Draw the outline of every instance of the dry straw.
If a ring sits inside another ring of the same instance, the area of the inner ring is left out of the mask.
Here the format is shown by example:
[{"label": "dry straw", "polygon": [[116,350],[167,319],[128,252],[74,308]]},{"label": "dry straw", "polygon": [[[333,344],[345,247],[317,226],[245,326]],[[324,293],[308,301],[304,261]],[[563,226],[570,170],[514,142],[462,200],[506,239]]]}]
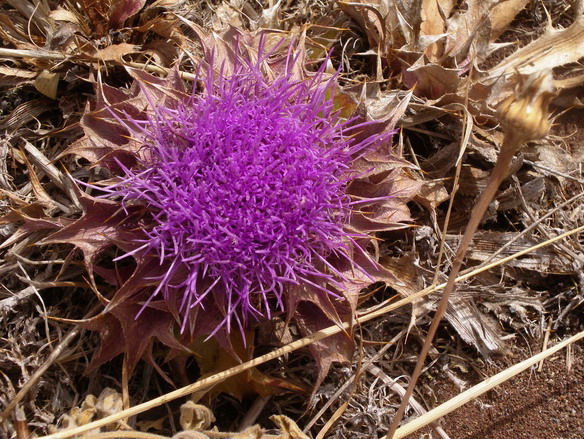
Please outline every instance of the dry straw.
[{"label": "dry straw", "polygon": [[[351,323],[346,323],[342,325],[329,327],[254,359],[161,396],[117,413],[76,428],[64,430],[38,439],[63,439],[73,437],[94,429],[100,428],[159,406],[176,399],[210,387],[228,378],[291,352],[338,333],[350,329]],[[506,263],[519,257],[578,233],[584,231],[584,225],[519,252],[467,273],[458,277],[457,282],[465,280],[485,271]],[[376,311],[358,318],[355,324],[361,324],[381,316],[387,313],[444,288],[445,283],[420,290],[415,294],[396,302]]]},{"label": "dry straw", "polygon": [[423,427],[439,419],[463,405],[475,399],[481,395],[552,355],[562,349],[583,338],[584,338],[584,331],[575,335],[542,352],[531,357],[497,374],[470,388],[464,392],[440,405],[401,427],[397,429],[393,437],[395,439],[399,439],[405,437]]}]

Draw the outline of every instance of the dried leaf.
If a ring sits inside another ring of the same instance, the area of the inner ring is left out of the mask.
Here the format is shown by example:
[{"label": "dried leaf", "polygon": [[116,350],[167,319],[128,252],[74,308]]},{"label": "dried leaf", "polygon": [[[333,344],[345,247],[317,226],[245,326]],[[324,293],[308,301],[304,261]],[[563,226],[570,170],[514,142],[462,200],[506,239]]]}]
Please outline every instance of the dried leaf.
[{"label": "dried leaf", "polygon": [[420,275],[425,271],[419,264],[417,255],[413,253],[409,253],[397,258],[382,258],[380,261],[381,265],[400,281],[398,284],[388,284],[404,297],[407,297],[416,293],[424,288],[424,276]]},{"label": "dried leaf", "polygon": [[435,220],[436,217],[436,209],[440,204],[449,199],[450,195],[444,186],[443,182],[439,180],[424,182],[413,200],[423,205],[432,215]]},{"label": "dried leaf", "polygon": [[44,245],[60,243],[71,244],[83,252],[86,267],[91,278],[93,277],[93,270],[98,256],[106,249],[117,243],[128,241],[135,237],[135,233],[130,232],[125,213],[116,202],[91,197],[80,192],[79,199],[85,214],[79,219],[47,237],[42,243]]},{"label": "dried leaf", "polygon": [[[51,33],[55,27],[55,23],[49,16],[50,11],[47,2],[40,1],[18,0],[6,0],[8,4],[15,8],[21,15],[31,22],[34,23],[39,30],[37,32],[47,35]],[[29,31],[35,28],[29,27]]]},{"label": "dried leaf", "polygon": [[18,26],[16,26],[10,16],[4,14],[0,14],[0,36],[3,40],[8,42],[13,45],[18,49],[34,49],[38,48],[32,43],[31,43],[26,34],[21,31]]},{"label": "dried leaf", "polygon": [[241,9],[235,8],[230,3],[221,3],[215,8],[213,18],[212,27],[213,31],[219,33],[224,32],[231,27],[238,28],[243,28],[243,14]]},{"label": "dried leaf", "polygon": [[499,36],[505,32],[518,13],[524,9],[529,2],[529,0],[505,0],[494,6],[491,10],[489,19],[491,23],[491,41],[495,41]]},{"label": "dried leaf", "polygon": [[[154,420],[145,420],[136,422],[136,426],[140,432],[147,432],[151,430],[157,430],[159,431],[164,429],[164,425],[168,419],[166,415]],[[207,439],[206,435],[204,439]]]},{"label": "dried leaf", "polygon": [[[448,17],[454,5],[454,0],[443,1],[429,0],[422,0],[421,11],[420,38],[421,39],[425,36],[429,36],[444,35],[445,27],[445,22],[443,17]],[[424,53],[432,62],[437,61],[438,57],[442,55],[444,43],[441,41],[430,44],[425,48]]]},{"label": "dried leaf", "polygon": [[459,71],[455,69],[447,69],[437,64],[417,65],[417,62],[403,72],[403,77],[404,85],[409,88],[414,88],[414,91],[417,96],[422,96],[429,99],[438,99],[447,94],[456,92],[459,85]]},{"label": "dried leaf", "polygon": [[483,357],[488,358],[494,353],[508,352],[504,343],[496,331],[483,316],[471,300],[462,299],[456,295],[451,298],[445,315],[448,321],[454,328],[464,341],[472,345],[480,352]]},{"label": "dried leaf", "polygon": [[282,415],[271,415],[270,419],[277,427],[281,431],[282,435],[282,439],[310,439],[302,431],[294,421],[286,416]]},{"label": "dried leaf", "polygon": [[175,434],[171,439],[211,439],[207,435],[201,432],[197,431],[183,431]]},{"label": "dried leaf", "polygon": [[0,131],[4,132],[5,131],[11,132],[22,127],[45,112],[56,108],[55,103],[46,99],[30,100],[19,105],[7,116],[0,120]]},{"label": "dried leaf", "polygon": [[132,44],[126,43],[121,43],[119,44],[111,45],[98,50],[90,55],[98,60],[105,62],[112,61],[119,62],[123,62],[123,56],[131,53],[135,53],[139,51],[138,47]]},{"label": "dried leaf", "polygon": [[414,198],[423,185],[423,182],[414,180],[405,174],[402,170],[398,168],[380,178],[374,184],[371,180],[354,180],[347,189],[350,194],[366,199],[370,198],[380,200],[365,203],[354,211],[351,221],[351,225],[360,231],[387,231],[407,227],[407,223],[412,221],[407,203]]},{"label": "dried leaf", "polygon": [[490,40],[490,9],[499,0],[467,0],[467,10],[463,13],[457,13],[448,19],[447,29],[449,34],[446,40],[445,54],[449,57],[457,60],[457,65],[467,65],[472,60],[483,60],[488,54],[488,44]]},{"label": "dried leaf", "polygon": [[577,61],[584,56],[584,16],[580,16],[572,25],[565,29],[548,28],[545,34],[529,44],[513,53],[488,72],[488,78],[494,79],[517,72],[526,75],[550,69]]},{"label": "dried leaf", "polygon": [[5,86],[13,86],[27,84],[38,75],[38,72],[22,69],[5,66],[0,66],[0,85]]},{"label": "dried leaf", "polygon": [[158,339],[169,348],[182,350],[186,349],[177,341],[173,331],[174,322],[171,315],[148,307],[142,311],[141,318],[136,319],[136,315],[141,311],[141,305],[126,302],[119,305],[81,324],[85,328],[93,330],[99,333],[101,338],[100,348],[93,356],[86,372],[88,374],[104,363],[122,353],[126,355],[129,372],[133,370],[139,360],[143,359],[150,363],[163,378],[170,383],[172,382],[155,362],[152,356],[152,350],[154,339]]},{"label": "dried leaf", "polygon": [[48,231],[62,227],[63,221],[59,219],[54,219],[45,218],[44,209],[44,205],[37,203],[33,203],[25,206],[17,210],[13,210],[0,218],[0,224],[11,224],[23,221],[23,225],[13,234],[0,245],[0,249],[9,247],[34,232],[44,230]]},{"label": "dried leaf", "polygon": [[[318,369],[313,388],[315,392],[326,376],[333,362],[350,363],[354,351],[355,345],[349,334],[341,333],[310,344],[309,349],[316,363]],[[296,309],[295,321],[302,336],[306,336],[332,325],[334,322],[329,320],[319,308],[310,302],[301,302]]]},{"label": "dried leaf", "polygon": [[183,430],[207,430],[215,421],[215,417],[210,409],[202,405],[196,404],[192,401],[188,401],[180,406],[180,424]]},{"label": "dried leaf", "polygon": [[44,70],[39,73],[34,82],[34,85],[37,90],[46,96],[52,99],[57,99],[57,91],[59,79],[59,73],[51,72],[47,70]]},{"label": "dried leaf", "polygon": [[140,145],[135,145],[135,149],[132,148],[133,144],[128,132],[113,116],[112,112],[124,119],[128,115],[135,119],[142,119],[146,117],[141,111],[148,105],[139,94],[139,90],[133,90],[127,93],[97,81],[96,86],[96,99],[88,103],[80,122],[81,126],[85,132],[85,136],[71,144],[61,155],[75,154],[87,159],[92,163],[106,165],[111,169],[118,169],[117,160],[130,167],[136,162],[131,153],[138,149]]},{"label": "dried leaf", "polygon": [[78,25],[80,24],[79,16],[73,12],[69,11],[69,10],[58,7],[57,9],[50,11],[49,15],[53,20],[58,21],[69,22],[74,23]]},{"label": "dried leaf", "polygon": [[111,3],[110,9],[109,22],[110,26],[114,29],[122,27],[126,21],[140,11],[144,6],[147,0],[118,0]]},{"label": "dried leaf", "polygon": [[[211,340],[205,340],[201,337],[191,346],[196,355],[196,359],[201,371],[201,379],[223,371],[252,359],[254,344],[254,335],[252,330],[246,330],[244,334],[246,338],[245,343],[240,333],[220,334]],[[286,392],[305,392],[303,389],[283,379],[268,376],[256,369],[252,368],[238,375],[220,382],[211,389],[206,389],[203,393],[210,393],[210,398],[220,393],[226,393],[238,399],[252,395],[266,396]],[[225,349],[226,341],[221,341],[220,337],[228,338],[230,349]],[[198,394],[197,399],[203,395]]]},{"label": "dried leaf", "polygon": [[99,38],[107,35],[110,31],[118,29],[124,26],[125,22],[141,10],[145,3],[145,0],[120,0],[113,2],[107,1],[79,0],[78,4],[82,9],[84,14],[92,25],[92,30]]},{"label": "dried leaf", "polygon": [[[173,42],[179,47],[185,47],[190,43],[180,28],[180,22],[178,19],[158,17],[148,21],[135,29],[136,31],[144,33],[150,31],[162,37],[165,40],[154,40],[148,43],[155,43],[156,41],[165,42],[169,40]],[[173,51],[177,50],[176,46]]]},{"label": "dried leaf", "polygon": [[[492,254],[499,250],[502,246],[514,240],[513,244],[509,245],[500,255],[500,257],[506,257],[524,250],[537,244],[537,241],[527,236],[522,236],[518,237],[519,233],[515,232],[496,232],[487,231],[483,232],[478,232],[473,239],[472,246],[467,254],[469,259],[481,262],[490,258]],[[572,272],[573,267],[566,268],[565,264],[552,247],[546,247],[530,252],[530,254],[509,262],[508,266],[532,271],[537,273],[560,274],[568,274]],[[451,242],[456,238],[447,234],[447,241]]]},{"label": "dried leaf", "polygon": [[27,168],[28,174],[33,191],[38,201],[48,207],[54,207],[55,204],[49,195],[48,195],[40,181],[34,169],[30,163],[27,157],[23,153],[23,157]]},{"label": "dried leaf", "polygon": [[369,42],[369,46],[373,48],[384,47],[384,41],[386,37],[383,23],[386,18],[380,10],[379,1],[366,1],[338,1],[337,3],[342,11],[354,19],[365,32]]}]

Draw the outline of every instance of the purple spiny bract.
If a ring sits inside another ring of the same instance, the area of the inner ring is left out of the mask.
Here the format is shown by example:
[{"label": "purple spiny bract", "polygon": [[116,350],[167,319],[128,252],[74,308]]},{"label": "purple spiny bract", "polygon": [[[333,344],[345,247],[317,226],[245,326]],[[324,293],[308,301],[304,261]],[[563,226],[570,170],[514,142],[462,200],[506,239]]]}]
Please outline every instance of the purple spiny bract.
[{"label": "purple spiny bract", "polygon": [[335,78],[325,80],[322,70],[306,81],[293,81],[291,73],[270,81],[262,74],[261,63],[254,64],[240,61],[231,75],[214,74],[211,67],[207,68],[203,92],[194,92],[171,109],[152,103],[153,114],[147,122],[133,121],[134,134],[144,145],[139,155],[139,165],[133,169],[123,168],[125,175],[119,183],[109,188],[110,194],[121,196],[124,205],[139,204],[146,206],[151,215],[144,225],[145,238],[139,249],[126,255],[137,253],[155,256],[164,268],[164,275],[156,279],[157,286],[144,306],[157,297],[176,303],[184,331],[195,309],[213,302],[211,312],[220,312],[222,322],[218,327],[230,328],[234,322],[242,329],[250,319],[269,317],[272,310],[285,310],[287,289],[292,285],[301,285],[334,295],[344,277],[329,260],[349,260],[351,237],[345,229],[351,215],[351,200],[344,190],[353,175],[350,168],[353,159],[380,137],[355,142],[348,134],[348,125],[333,111],[332,92]]}]

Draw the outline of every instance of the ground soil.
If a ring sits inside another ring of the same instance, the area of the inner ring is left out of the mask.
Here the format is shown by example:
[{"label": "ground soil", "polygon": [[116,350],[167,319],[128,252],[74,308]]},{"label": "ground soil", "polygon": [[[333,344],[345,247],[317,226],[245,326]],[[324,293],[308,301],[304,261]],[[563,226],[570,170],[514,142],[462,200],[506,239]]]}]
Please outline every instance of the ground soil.
[{"label": "ground soil", "polygon": [[[443,418],[440,424],[451,439],[584,439],[584,343],[573,347],[572,351],[562,351],[545,361],[541,372],[537,372],[537,366],[524,372]],[[460,391],[450,380],[440,378],[434,387],[435,393],[442,402],[456,396]],[[424,432],[408,436],[409,439],[428,437],[429,429]],[[490,377],[500,371],[500,367],[490,366],[487,373]],[[477,384],[481,379],[476,375],[470,384]],[[431,437],[439,437],[434,431]],[[528,356],[526,351],[521,357]],[[516,358],[517,362],[524,358]]]}]

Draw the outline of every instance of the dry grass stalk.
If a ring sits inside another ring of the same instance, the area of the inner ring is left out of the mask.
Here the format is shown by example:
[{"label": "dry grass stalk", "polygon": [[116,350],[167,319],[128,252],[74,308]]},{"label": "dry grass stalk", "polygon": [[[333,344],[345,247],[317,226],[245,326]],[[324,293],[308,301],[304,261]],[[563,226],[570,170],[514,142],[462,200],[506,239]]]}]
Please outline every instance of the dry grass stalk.
[{"label": "dry grass stalk", "polygon": [[[121,56],[118,60],[111,59],[107,60],[98,58],[99,57],[93,58],[88,54],[80,51],[78,56],[72,56],[62,55],[65,53],[70,53],[72,52],[51,53],[40,50],[34,50],[28,51],[24,50],[14,51],[11,56],[21,56],[25,58],[33,58],[36,56],[44,61],[43,63],[35,64],[36,67],[40,67],[39,71],[42,71],[42,67],[47,67],[50,72],[56,63],[58,68],[61,64],[65,64],[58,61],[65,61],[68,63],[73,63],[92,68],[99,69],[109,65],[116,65],[131,66],[143,70],[162,75],[168,74],[168,69],[161,67],[150,65],[126,62],[127,56],[124,60]],[[492,38],[495,39],[496,29],[502,31],[506,29],[508,25],[508,21],[501,24],[497,24],[496,16],[497,17],[501,18],[501,14],[505,15],[510,21],[525,4],[526,0],[512,0],[507,3],[505,2],[493,9],[492,14],[493,33]],[[423,30],[426,37],[433,34],[438,34],[444,31],[442,24],[442,20],[446,23],[446,16],[450,15],[449,12],[444,13],[444,11],[440,10],[440,14],[435,14],[427,19],[428,23],[424,23],[424,25],[435,24],[437,23],[441,26],[433,27],[430,31],[429,27],[425,27]],[[421,291],[413,297],[407,299],[407,300],[398,302],[398,304],[394,304],[384,308],[379,313],[386,313],[398,307],[407,303],[411,303],[415,298],[421,297],[434,291],[443,286],[439,286]],[[41,27],[51,23],[45,19],[46,13],[45,8],[41,8],[32,15],[29,7],[28,17],[30,18],[31,23],[38,22],[37,25]],[[583,77],[580,77],[564,80],[562,87],[575,86],[581,83]],[[462,137],[466,137],[466,142],[474,130],[472,126],[472,117],[469,116],[466,120],[470,125],[466,127],[466,131]],[[428,56],[434,57],[433,61],[437,61],[435,57],[441,55],[435,50],[442,42],[431,45],[433,46],[432,50],[428,50]],[[380,314],[370,314],[361,310],[363,317],[358,321],[363,322],[373,319]],[[29,4],[37,4],[46,5],[46,0],[29,0],[20,3],[28,5]],[[125,407],[129,407],[127,395],[127,374],[125,375],[123,388],[126,398],[125,397],[126,403]],[[31,162],[37,169],[42,167],[45,162],[35,163],[34,158],[36,157],[34,154],[30,156]],[[56,174],[52,174],[48,174],[49,179],[58,186],[57,181],[61,181],[60,175],[55,178]],[[26,70],[22,70],[21,75],[30,75],[29,79],[33,79],[39,72],[30,72]],[[521,6],[517,6],[516,11],[513,12],[509,12],[511,3],[517,5],[521,4]],[[54,90],[50,89],[44,93],[53,97],[55,96]],[[18,8],[19,2],[18,0],[13,0],[8,2]],[[143,438],[149,437],[150,438],[161,437],[156,435],[142,435]],[[462,6],[466,3],[470,5],[470,12],[472,12],[472,6],[471,2],[465,2],[461,2]],[[378,78],[383,80],[383,73],[378,70]],[[423,2],[424,5],[434,5],[434,1]],[[55,81],[49,85],[56,86],[56,76],[53,76],[52,80]],[[19,395],[27,395],[27,389],[23,389]],[[458,166],[462,165],[462,155],[458,161]],[[468,277],[481,271],[476,270],[469,274]],[[133,437],[134,432],[129,432],[126,437]],[[459,166],[456,176],[456,180],[458,180],[460,170]],[[313,341],[309,340],[302,345],[305,346]],[[55,67],[55,71],[64,72],[64,68],[59,70]],[[503,76],[507,75],[511,69],[507,69]],[[190,79],[186,73],[182,77],[188,79]],[[339,332],[339,328],[335,328],[333,333]],[[79,4],[88,3],[80,1],[75,5]],[[480,5],[480,2],[472,2],[473,4]],[[19,48],[29,47],[27,46],[15,46]],[[129,416],[127,410],[123,416]],[[412,155],[417,154],[412,148]],[[452,206],[453,200],[451,200],[449,211]],[[28,143],[24,150],[30,153],[30,151],[27,151]],[[31,264],[34,263],[39,263],[39,261],[32,261]],[[466,17],[470,17],[472,14],[468,13]],[[76,8],[70,7],[71,12]],[[277,20],[273,19],[273,23],[277,23]],[[449,138],[449,136],[444,136],[445,140]],[[270,5],[271,5],[275,2],[269,1]],[[576,50],[579,45],[574,45]],[[233,371],[233,374],[238,373],[238,371]],[[15,257],[21,258],[20,254]],[[379,62],[378,67],[381,66],[381,62]],[[398,3],[396,2],[390,2],[387,4],[394,3]],[[67,0],[66,4],[71,4]],[[497,9],[502,12],[497,13]],[[460,28],[464,28],[466,26],[460,26]],[[0,53],[4,50],[4,49],[0,49]],[[378,54],[378,58],[383,55]],[[115,437],[122,437],[121,433],[120,435]],[[154,2],[157,3],[166,3],[164,2]],[[302,346],[298,345],[295,349]],[[49,18],[55,18],[53,15]],[[136,58],[142,60],[145,58]],[[497,265],[503,262],[499,261]],[[464,277],[458,277],[459,280]],[[269,361],[269,359],[265,359],[264,361]],[[98,436],[102,438],[107,436]],[[415,292],[416,288],[411,291]],[[41,16],[44,20],[40,20]],[[394,53],[393,49],[390,53]],[[547,59],[551,59],[550,55]],[[282,355],[280,353],[275,356]],[[38,374],[34,376],[38,378]],[[40,82],[37,79],[37,84]],[[348,4],[350,2],[343,2]],[[44,178],[48,177],[46,174]],[[172,1],[167,3],[173,3]],[[373,13],[376,11],[370,11]],[[499,20],[500,23],[503,20]],[[479,47],[478,43],[476,47]],[[48,45],[43,47],[49,47]],[[393,48],[397,50],[397,47]],[[6,50],[10,51],[10,49],[6,49]],[[555,82],[561,82],[560,80]],[[41,180],[43,178],[41,174]],[[125,368],[123,372],[126,372]],[[36,47],[41,47],[40,45]],[[41,75],[41,80],[43,79]],[[488,266],[492,267],[493,265]]]},{"label": "dry grass stalk", "polygon": [[463,405],[477,398],[481,395],[506,381],[552,355],[560,350],[569,346],[575,342],[584,338],[584,331],[575,335],[542,352],[531,357],[495,375],[472,387],[460,394],[396,430],[394,435],[394,439],[400,439],[405,437],[425,426],[443,417]]},{"label": "dry grass stalk", "polygon": [[[4,48],[0,48],[0,56],[11,58],[31,58],[43,60],[66,61],[69,57],[61,53],[42,50],[24,50]],[[105,65],[120,65],[134,68],[152,73],[163,75],[167,75],[169,73],[170,69],[163,67],[149,64],[127,61],[121,59],[117,61],[113,59],[107,60],[107,62],[102,59],[94,58],[88,56],[84,56],[82,61],[97,63],[101,66]],[[197,77],[194,74],[180,71],[179,73],[182,78],[186,80],[193,80]]]},{"label": "dry grass stalk", "polygon": [[[57,361],[59,357],[80,332],[82,328],[78,326],[72,328],[50,355],[45,363],[31,376],[27,382],[0,414],[0,420],[4,420],[8,418],[16,406],[25,398],[28,393],[38,382],[51,365]],[[85,316],[86,318],[95,314],[99,307],[95,305]]]},{"label": "dry grass stalk", "polygon": [[507,176],[514,156],[526,142],[544,137],[550,129],[549,114],[548,108],[554,93],[551,89],[551,71],[545,71],[524,79],[520,77],[518,93],[507,98],[499,106],[499,116],[505,135],[496,164],[492,171],[487,185],[473,209],[468,223],[455,256],[449,278],[415,366],[409,385],[387,434],[387,439],[392,439],[402,419],[422,369],[436,332],[448,305],[450,296],[455,288],[458,275],[468,248],[477,229],[488,207],[496,193],[500,185]]},{"label": "dry grass stalk", "polygon": [[[294,351],[330,336],[349,329],[351,323],[346,323],[341,326],[331,326],[259,357],[227,370],[133,407],[76,428],[62,431],[49,435],[43,436],[38,439],[63,439],[73,437],[91,430],[105,426],[146,411],[213,385],[235,375]],[[524,255],[578,233],[584,231],[584,225],[519,252],[480,268],[459,276],[455,281],[460,282],[488,270],[506,263]],[[379,317],[428,295],[444,288],[446,284],[445,283],[424,289],[415,294],[384,307],[369,314],[358,317],[356,323],[361,324]]]}]

